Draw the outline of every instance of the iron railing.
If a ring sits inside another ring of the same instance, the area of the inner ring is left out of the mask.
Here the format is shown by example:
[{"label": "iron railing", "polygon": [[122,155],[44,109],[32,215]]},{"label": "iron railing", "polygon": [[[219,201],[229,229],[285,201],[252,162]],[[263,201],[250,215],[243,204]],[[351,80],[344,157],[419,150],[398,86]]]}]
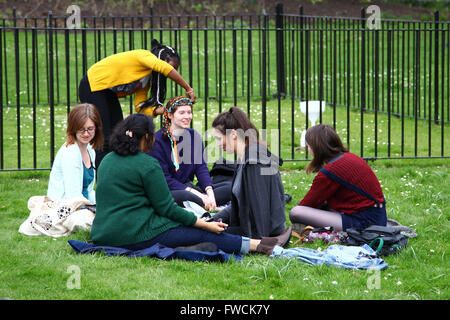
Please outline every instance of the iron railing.
[{"label": "iron railing", "polygon": [[[151,11],[147,17],[82,17],[81,29],[70,29],[65,25],[67,17],[56,17],[51,14],[43,18],[0,18],[0,170],[49,169],[53,161],[55,152],[63,141],[67,114],[78,101],[78,83],[91,65],[102,58],[115,53],[140,48],[149,48],[152,37],[174,47],[180,55],[182,62],[179,70],[195,90],[199,100],[196,106],[194,127],[205,133],[215,115],[231,105],[237,105],[246,111],[259,128],[274,132],[266,136],[273,149],[285,160],[307,160],[309,154],[297,151],[302,131],[311,125],[309,115],[310,101],[325,101],[325,111],[320,111],[318,121],[332,124],[353,152],[370,159],[448,158],[449,92],[449,71],[450,21],[440,21],[438,12],[428,21],[382,20],[379,29],[368,28],[364,9],[360,18],[320,17],[304,15],[300,6],[298,14],[283,14],[281,6],[277,6],[274,14],[210,16],[154,16]],[[133,113],[133,97],[121,100],[125,113]],[[181,93],[180,89],[168,81],[168,97]],[[300,112],[299,102],[308,102],[306,115]]]}]

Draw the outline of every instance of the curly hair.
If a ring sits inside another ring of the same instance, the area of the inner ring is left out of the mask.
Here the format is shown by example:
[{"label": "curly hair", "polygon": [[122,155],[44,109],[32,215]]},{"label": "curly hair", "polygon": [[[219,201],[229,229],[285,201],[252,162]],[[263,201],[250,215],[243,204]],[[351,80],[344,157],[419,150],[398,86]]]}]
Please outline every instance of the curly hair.
[{"label": "curly hair", "polygon": [[141,151],[141,142],[143,137],[146,137],[146,148],[145,152],[148,152],[151,148],[153,144],[155,127],[153,120],[153,118],[144,114],[136,113],[137,114],[132,114],[122,121],[115,127],[110,139],[110,145],[112,150],[121,156],[134,155]]}]

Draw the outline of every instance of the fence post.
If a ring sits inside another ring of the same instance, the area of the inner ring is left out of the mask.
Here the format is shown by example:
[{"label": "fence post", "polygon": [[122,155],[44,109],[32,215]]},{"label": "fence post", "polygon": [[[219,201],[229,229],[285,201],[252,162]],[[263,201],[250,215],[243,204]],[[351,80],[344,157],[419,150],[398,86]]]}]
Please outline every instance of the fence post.
[{"label": "fence post", "polygon": [[70,57],[69,36],[69,29],[65,28],[65,49],[66,77],[66,87],[67,107],[67,114],[71,113],[70,112]]},{"label": "fence post", "polygon": [[300,59],[300,88],[299,97],[301,101],[304,97],[304,77],[303,79],[304,71],[304,58],[303,60],[304,52],[304,44],[303,46],[304,40],[304,23],[303,10],[303,6],[299,4],[300,25],[300,53],[299,51]]},{"label": "fence post", "polygon": [[[266,123],[267,91],[266,93],[267,85],[267,78],[266,80],[267,72],[267,53],[266,49],[267,45],[267,24],[268,18],[267,14],[264,14],[263,28],[262,37],[262,82],[261,86],[262,104],[262,129],[265,129],[266,129]],[[265,136],[261,138],[265,141]],[[265,131],[263,130],[263,134]]]},{"label": "fence post", "polygon": [[84,76],[87,72],[87,57],[86,38],[86,30],[84,27],[82,30],[82,68],[83,74]]},{"label": "fence post", "polygon": [[285,73],[284,52],[284,41],[283,30],[284,26],[283,11],[283,5],[280,3],[276,3],[275,7],[276,11],[276,42],[277,50],[276,48],[277,66],[277,96],[284,97],[286,94]]},{"label": "fence post", "polygon": [[0,169],[4,169],[4,154],[3,145],[4,147],[3,138],[3,29],[4,28],[0,27]]},{"label": "fence post", "polygon": [[149,12],[150,16],[149,14],[150,28],[150,40],[153,40],[153,31],[154,27],[153,18],[153,8],[151,5],[149,8]]},{"label": "fence post", "polygon": [[53,48],[53,27],[52,22],[53,16],[52,11],[49,11],[48,17],[49,21],[49,28],[48,30],[49,34],[48,38],[49,44],[49,53],[48,51],[49,57],[49,96],[50,118],[50,165],[52,166],[54,159],[54,83]]},{"label": "fence post", "polygon": [[19,30],[17,29],[16,12],[14,9],[14,46],[15,64],[15,68],[16,102],[16,111],[17,123],[16,121],[17,126],[16,130],[17,134],[17,153],[18,169],[22,168],[21,167],[21,142],[20,135],[21,137],[20,112],[20,81],[19,48]]},{"label": "fence post", "polygon": [[193,85],[193,52],[192,48],[193,44],[192,29],[189,29],[188,32],[188,57],[189,75],[189,85]]},{"label": "fence post", "polygon": [[[205,128],[208,128],[208,93],[209,95],[208,86],[209,81],[208,68],[208,31],[207,26],[205,26],[204,31],[204,53],[205,51],[204,58],[204,94],[205,108],[204,106],[205,114],[205,119],[204,125],[205,123]],[[206,140],[205,142],[205,148],[206,146]]]},{"label": "fence post", "polygon": [[37,115],[36,117],[37,95],[37,69],[36,71],[37,65],[37,30],[35,26],[32,31],[32,71],[33,69],[32,76],[32,92],[33,124],[33,167],[37,169],[37,149],[36,142],[37,138],[36,131],[36,121]]},{"label": "fence post", "polygon": [[[435,67],[434,74],[435,72],[435,84],[434,82],[435,88],[435,97],[434,109],[435,107],[434,114],[434,118],[435,124],[439,124],[439,52],[441,51],[439,47],[439,11],[435,11],[434,15],[435,21],[435,32],[434,30],[435,36],[435,55],[434,59]],[[442,115],[442,121],[444,120],[443,113]]]},{"label": "fence post", "polygon": [[236,107],[237,103],[237,34],[236,29],[233,24],[232,36],[233,50],[232,56],[233,58],[233,98],[234,104]]},{"label": "fence post", "polygon": [[361,41],[361,93],[360,91],[361,97],[361,104],[360,108],[361,112],[360,117],[361,115],[361,130],[360,134],[361,134],[360,152],[360,156],[363,157],[364,151],[364,145],[363,141],[364,131],[364,124],[365,98],[365,29],[365,12],[366,8],[365,7],[361,9],[361,29],[362,27]]}]

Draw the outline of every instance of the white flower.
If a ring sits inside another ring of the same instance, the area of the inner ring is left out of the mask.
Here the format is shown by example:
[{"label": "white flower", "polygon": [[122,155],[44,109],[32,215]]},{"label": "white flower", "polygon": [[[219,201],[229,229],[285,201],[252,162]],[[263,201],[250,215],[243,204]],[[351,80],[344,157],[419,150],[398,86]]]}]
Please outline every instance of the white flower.
[{"label": "white flower", "polygon": [[399,281],[395,284],[400,285],[403,283],[400,281]]}]

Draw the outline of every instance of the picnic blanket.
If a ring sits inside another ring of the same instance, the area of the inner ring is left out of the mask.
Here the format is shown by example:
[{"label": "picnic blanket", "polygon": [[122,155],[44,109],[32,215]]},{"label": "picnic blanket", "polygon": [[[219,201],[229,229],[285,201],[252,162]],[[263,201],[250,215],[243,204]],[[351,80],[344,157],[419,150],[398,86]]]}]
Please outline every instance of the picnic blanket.
[{"label": "picnic blanket", "polygon": [[68,242],[76,253],[83,254],[99,252],[103,252],[109,256],[143,257],[152,257],[160,259],[181,259],[191,261],[205,261],[228,262],[231,256],[238,261],[242,261],[242,256],[239,254],[229,254],[219,249],[214,252],[180,250],[167,247],[158,243],[148,248],[137,250],[130,250],[118,247],[106,246],[101,246],[90,243],[83,242],[75,240],[69,240]]},{"label": "picnic blanket", "polygon": [[284,258],[295,259],[313,265],[322,265],[322,264],[349,269],[365,270],[369,269],[384,270],[389,266],[385,261],[378,257],[375,251],[367,245],[357,246],[332,245],[323,251],[307,248],[300,247],[285,249],[279,246],[275,247],[270,258]]},{"label": "picnic blanket", "polygon": [[84,230],[88,231],[91,229],[95,214],[87,209],[80,209],[86,205],[91,205],[90,201],[83,197],[53,201],[49,198],[45,196],[34,196],[29,198],[28,203],[28,208],[30,211],[29,217],[23,222],[19,228],[20,233],[31,236],[45,235],[53,237],[59,237],[66,236],[80,230]]}]

